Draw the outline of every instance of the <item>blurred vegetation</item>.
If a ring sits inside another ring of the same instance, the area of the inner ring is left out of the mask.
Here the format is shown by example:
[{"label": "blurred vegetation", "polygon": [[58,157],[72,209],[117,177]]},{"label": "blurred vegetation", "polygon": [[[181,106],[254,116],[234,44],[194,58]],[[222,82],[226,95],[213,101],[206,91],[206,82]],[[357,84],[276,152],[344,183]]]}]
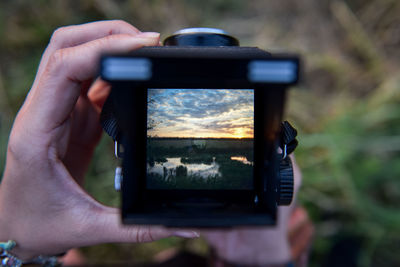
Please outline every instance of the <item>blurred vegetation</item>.
[{"label": "blurred vegetation", "polygon": [[[223,28],[239,38],[243,45],[257,46],[272,52],[289,51],[301,54],[304,62],[303,83],[289,95],[286,117],[298,128],[300,145],[297,151],[298,162],[303,172],[303,185],[300,195],[300,202],[305,205],[316,226],[316,233],[311,256],[311,266],[400,266],[400,169],[400,2],[396,0],[337,0],[333,1],[301,0],[268,1],[212,0],[167,1],[155,0],[128,0],[47,1],[1,0],[0,8],[0,173],[4,168],[6,145],[12,121],[33,81],[40,57],[52,33],[57,27],[103,19],[124,19],[144,31],[160,31],[164,37],[180,28],[194,26],[207,26]],[[171,238],[148,244],[103,245],[81,249],[90,262],[117,261],[147,261],[164,249],[190,250],[203,255],[207,254],[207,246],[203,240],[185,240]],[[112,146],[108,138],[103,138],[97,151],[87,178],[86,189],[100,201],[112,205],[119,205],[118,193],[113,192],[113,173],[116,162],[113,157]]]}]

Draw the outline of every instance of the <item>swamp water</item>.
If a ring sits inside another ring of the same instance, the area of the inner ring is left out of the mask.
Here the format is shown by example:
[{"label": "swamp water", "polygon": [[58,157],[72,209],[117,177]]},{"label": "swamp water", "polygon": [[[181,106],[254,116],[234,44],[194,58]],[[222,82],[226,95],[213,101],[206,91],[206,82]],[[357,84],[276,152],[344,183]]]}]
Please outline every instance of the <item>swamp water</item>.
[{"label": "swamp water", "polygon": [[[177,167],[182,166],[186,168],[188,175],[192,175],[206,179],[210,177],[221,177],[222,175],[220,171],[220,165],[216,162],[214,156],[211,164],[199,163],[181,163],[181,157],[169,157],[171,158],[166,158],[166,162],[155,162],[154,166],[147,165],[147,173],[151,174],[151,173],[159,175],[165,179],[168,179],[169,177],[176,176]],[[244,164],[253,165],[253,162],[247,160],[247,158],[243,156],[232,156],[230,159],[233,161],[238,161]]]}]

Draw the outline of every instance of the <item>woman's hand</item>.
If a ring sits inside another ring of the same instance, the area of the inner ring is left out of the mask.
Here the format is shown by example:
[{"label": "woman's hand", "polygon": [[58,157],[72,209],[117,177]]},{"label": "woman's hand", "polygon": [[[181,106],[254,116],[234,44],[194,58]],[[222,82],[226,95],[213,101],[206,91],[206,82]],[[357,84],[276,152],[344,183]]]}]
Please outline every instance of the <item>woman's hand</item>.
[{"label": "woman's hand", "polygon": [[103,53],[127,52],[145,46],[155,46],[159,44],[159,33],[143,33],[128,23],[121,21],[103,21],[61,28],[54,33],[41,61],[35,81],[26,99],[15,120],[9,139],[5,171],[0,187],[0,241],[12,239],[18,243],[12,252],[25,260],[40,255],[52,255],[64,252],[70,248],[108,242],[137,242],[150,241],[173,235],[188,237],[196,237],[196,233],[189,231],[174,232],[160,227],[121,226],[118,209],[104,206],[94,200],[80,187],[95,147],[102,133],[99,122],[99,113],[110,89],[105,82],[98,81],[91,85],[96,76],[99,56]]}]

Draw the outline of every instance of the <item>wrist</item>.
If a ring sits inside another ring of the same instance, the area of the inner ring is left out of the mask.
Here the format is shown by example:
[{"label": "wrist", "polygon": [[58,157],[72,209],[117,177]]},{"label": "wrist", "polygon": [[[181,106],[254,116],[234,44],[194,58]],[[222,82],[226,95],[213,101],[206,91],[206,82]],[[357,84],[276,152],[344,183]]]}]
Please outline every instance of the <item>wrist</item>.
[{"label": "wrist", "polygon": [[[22,249],[21,248],[13,235],[12,231],[10,230],[8,226],[4,224],[4,220],[0,220],[0,243],[4,243],[11,240],[17,244],[11,248],[4,250],[0,250],[2,252],[7,252],[8,254],[13,256],[22,261],[30,259],[36,256],[32,254],[27,252]],[[0,212],[0,217],[4,217],[2,216],[1,215],[2,213]]]},{"label": "wrist", "polygon": [[25,247],[25,241],[22,237],[26,235],[24,230],[25,228],[24,223],[21,219],[18,208],[15,207],[20,205],[20,203],[14,202],[10,202],[11,196],[14,192],[7,191],[7,184],[15,178],[14,176],[10,176],[10,169],[6,168],[0,188],[0,242],[7,242],[8,240],[12,240],[16,242],[16,245],[11,249],[7,251],[14,256],[23,261],[31,259],[37,256],[39,256]]},{"label": "wrist", "polygon": [[54,267],[59,266],[58,258],[55,256],[48,257],[44,256],[39,256],[33,259],[28,261],[24,261],[15,255],[10,252],[11,249],[7,248],[9,246],[8,245],[12,244],[12,246],[15,246],[15,241],[8,240],[10,241],[6,242],[0,242],[0,266],[16,267],[20,267],[25,264],[30,265],[37,265],[50,267]]}]

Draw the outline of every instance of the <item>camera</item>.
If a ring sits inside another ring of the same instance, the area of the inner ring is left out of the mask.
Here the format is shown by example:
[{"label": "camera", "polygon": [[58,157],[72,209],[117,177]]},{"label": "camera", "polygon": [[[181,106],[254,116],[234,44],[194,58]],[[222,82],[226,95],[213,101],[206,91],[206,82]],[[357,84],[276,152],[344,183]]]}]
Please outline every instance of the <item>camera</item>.
[{"label": "camera", "polygon": [[228,227],[246,225],[276,225],[277,205],[289,205],[293,195],[293,172],[289,154],[297,146],[296,131],[287,122],[281,123],[287,89],[298,82],[300,65],[298,55],[274,55],[255,47],[241,47],[238,40],[222,30],[210,28],[191,28],[178,31],[164,40],[164,46],[144,47],[127,54],[110,54],[102,56],[100,64],[100,77],[111,84],[112,90],[101,112],[101,122],[104,129],[115,141],[115,153],[122,161],[122,166],[116,169],[116,187],[122,191],[122,222],[128,224],[163,225],[170,227]]}]

